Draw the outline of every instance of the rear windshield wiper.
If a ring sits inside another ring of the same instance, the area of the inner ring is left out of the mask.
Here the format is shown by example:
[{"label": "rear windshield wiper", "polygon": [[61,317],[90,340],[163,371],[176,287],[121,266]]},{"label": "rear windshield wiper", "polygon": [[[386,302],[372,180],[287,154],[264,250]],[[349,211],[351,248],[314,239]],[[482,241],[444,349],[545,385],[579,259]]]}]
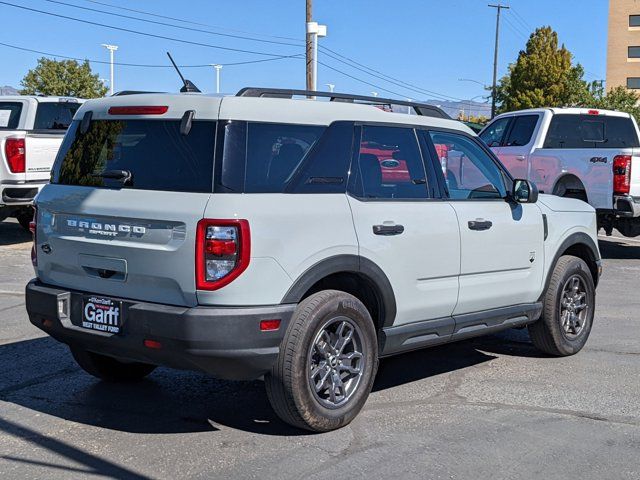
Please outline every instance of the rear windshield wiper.
[{"label": "rear windshield wiper", "polygon": [[109,179],[118,180],[125,184],[131,180],[132,176],[131,172],[127,170],[106,170],[100,173],[92,174],[93,177],[96,177]]}]

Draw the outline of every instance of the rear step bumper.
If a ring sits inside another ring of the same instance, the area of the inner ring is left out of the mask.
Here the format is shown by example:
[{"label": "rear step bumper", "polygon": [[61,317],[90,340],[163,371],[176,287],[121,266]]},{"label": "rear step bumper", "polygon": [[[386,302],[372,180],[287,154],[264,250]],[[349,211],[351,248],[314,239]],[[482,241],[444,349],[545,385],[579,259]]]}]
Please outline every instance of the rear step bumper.
[{"label": "rear step bumper", "polygon": [[[268,372],[276,361],[280,344],[296,305],[292,304],[257,307],[180,307],[121,299],[123,314],[122,333],[117,335],[87,330],[80,327],[82,314],[82,297],[94,292],[71,291],[43,284],[33,279],[26,287],[26,305],[31,323],[59,341],[75,347],[125,360],[141,362],[181,369],[202,371],[222,379],[237,380],[253,380]],[[273,331],[260,331],[260,320],[281,319],[280,329]],[[162,348],[149,348],[144,345],[145,340],[158,341]]]}]

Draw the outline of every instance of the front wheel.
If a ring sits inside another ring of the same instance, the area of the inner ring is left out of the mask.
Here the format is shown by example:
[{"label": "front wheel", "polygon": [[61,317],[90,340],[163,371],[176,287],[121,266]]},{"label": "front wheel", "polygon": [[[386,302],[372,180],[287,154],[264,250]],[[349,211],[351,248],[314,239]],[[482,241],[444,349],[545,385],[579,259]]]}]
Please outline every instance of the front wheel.
[{"label": "front wheel", "polygon": [[557,356],[568,356],[579,352],[584,346],[590,334],[593,322],[595,305],[595,289],[594,280],[588,267],[582,259],[569,255],[560,257],[553,271],[551,279],[543,298],[543,315],[536,323],[529,325],[528,329],[533,344],[544,353]]},{"label": "front wheel", "polygon": [[310,296],[299,304],[285,334],[276,364],[265,378],[266,391],[271,404],[278,416],[284,421],[296,427],[314,431],[328,431],[340,428],[351,422],[363,407],[371,390],[378,365],[377,338],[373,322],[367,309],[357,298],[344,292],[332,290],[325,290]]},{"label": "front wheel", "polygon": [[78,365],[88,373],[98,378],[111,382],[131,382],[140,380],[148,375],[155,370],[156,366],[150,364],[135,362],[123,362],[111,357],[88,351],[75,348],[71,348],[72,354]]}]

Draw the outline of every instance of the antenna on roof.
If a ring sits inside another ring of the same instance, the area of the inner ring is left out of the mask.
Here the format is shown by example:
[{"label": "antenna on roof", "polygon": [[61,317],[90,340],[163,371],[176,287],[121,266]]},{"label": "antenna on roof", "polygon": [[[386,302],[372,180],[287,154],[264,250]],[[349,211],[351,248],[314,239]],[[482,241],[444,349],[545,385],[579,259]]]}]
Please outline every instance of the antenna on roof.
[{"label": "antenna on roof", "polygon": [[174,67],[183,83],[183,87],[181,87],[180,92],[185,93],[191,92],[200,93],[201,91],[189,80],[184,78],[178,67],[169,52],[166,52],[173,66]]}]

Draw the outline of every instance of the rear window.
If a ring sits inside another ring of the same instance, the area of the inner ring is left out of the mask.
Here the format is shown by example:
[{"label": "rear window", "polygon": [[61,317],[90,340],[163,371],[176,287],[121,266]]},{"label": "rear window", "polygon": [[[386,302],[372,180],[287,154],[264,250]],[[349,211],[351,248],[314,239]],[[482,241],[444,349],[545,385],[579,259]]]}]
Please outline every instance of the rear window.
[{"label": "rear window", "polygon": [[[91,122],[86,133],[80,133],[78,121],[74,121],[65,138],[59,152],[53,169],[52,182],[57,184],[115,188],[123,188],[208,193],[212,191],[212,179],[215,133],[215,121],[194,121],[188,136],[180,134],[180,120],[101,120]],[[131,173],[131,178],[124,186],[122,180],[103,177],[106,171],[127,171]]]},{"label": "rear window", "polygon": [[70,126],[76,111],[80,108],[80,104],[73,102],[40,102],[37,107],[34,125],[34,130],[59,130],[64,131]]},{"label": "rear window", "polygon": [[552,118],[543,148],[552,149],[602,149],[638,147],[640,144],[632,118],[597,115],[580,115],[558,114]]},{"label": "rear window", "polygon": [[22,102],[0,102],[0,129],[16,129],[18,126],[21,113],[22,109]]},{"label": "rear window", "polygon": [[221,129],[221,138],[224,138],[224,146],[219,156],[221,160],[216,173],[218,189],[227,192],[262,193],[283,193],[305,161],[308,154],[317,143],[325,130],[325,126],[317,126],[286,124],[242,122],[235,121],[226,123]]}]

